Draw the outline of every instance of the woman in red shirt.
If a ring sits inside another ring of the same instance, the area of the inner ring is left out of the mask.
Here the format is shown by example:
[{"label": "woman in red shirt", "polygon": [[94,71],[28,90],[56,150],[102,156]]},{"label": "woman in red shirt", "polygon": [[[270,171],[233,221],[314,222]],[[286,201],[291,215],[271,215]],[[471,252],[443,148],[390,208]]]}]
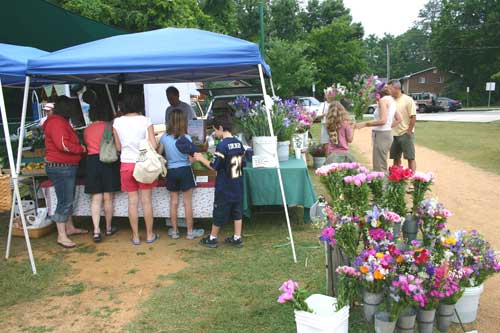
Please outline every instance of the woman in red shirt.
[{"label": "woman in red shirt", "polygon": [[57,243],[66,248],[72,248],[77,245],[67,236],[89,232],[75,227],[72,220],[73,206],[73,202],[76,184],[76,173],[82,155],[86,153],[86,148],[79,143],[79,139],[69,122],[72,107],[72,103],[67,96],[60,96],[55,103],[53,114],[44,122],[43,126],[45,135],[46,157],[46,172],[48,177],[55,187],[57,202],[55,213],[51,218],[56,224],[58,232],[58,236]]},{"label": "woman in red shirt", "polygon": [[106,236],[112,236],[117,230],[116,226],[112,226],[113,206],[113,192],[120,192],[120,162],[108,163],[101,162],[99,158],[100,146],[106,125],[111,132],[112,130],[112,111],[103,103],[97,97],[94,92],[94,95],[84,100],[90,104],[89,116],[92,124],[85,129],[84,134],[84,141],[88,151],[86,167],[85,186],[85,193],[91,194],[91,209],[93,225],[94,225],[93,238],[94,242],[101,242],[100,222],[102,202],[104,201],[104,213],[106,224],[106,228],[105,232]]}]

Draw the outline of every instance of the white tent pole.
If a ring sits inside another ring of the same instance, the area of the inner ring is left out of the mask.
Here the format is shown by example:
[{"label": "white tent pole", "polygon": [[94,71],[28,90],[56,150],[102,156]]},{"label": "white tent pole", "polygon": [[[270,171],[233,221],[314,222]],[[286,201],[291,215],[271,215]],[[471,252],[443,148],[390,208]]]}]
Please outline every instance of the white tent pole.
[{"label": "white tent pole", "polygon": [[[33,274],[37,273],[29,237],[26,225],[26,221],[19,191],[18,174],[15,168],[14,160],[9,131],[2,85],[0,78],[0,110],[2,117],[2,121],[8,156],[11,175],[14,187],[14,194],[12,203],[7,244],[6,255],[7,259],[9,256],[12,233],[12,226],[15,203],[17,199],[22,224],[29,256],[30,263],[32,268]],[[24,94],[25,102],[27,102],[28,95],[26,92],[29,88],[29,76],[26,80],[27,84],[27,89]],[[22,141],[19,142],[22,146]]]},{"label": "white tent pole", "polygon": [[20,128],[19,139],[17,157],[17,159],[16,174],[20,174],[21,163],[22,157],[23,143],[25,132],[25,127],[27,107],[29,90],[30,86],[30,76],[26,76],[24,91],[24,93],[22,111]]},{"label": "white tent pole", "polygon": [[[297,259],[296,254],[293,237],[288,210],[282,177],[280,168],[277,153],[275,156],[276,162],[276,166],[280,187],[285,215],[286,217],[292,252],[294,263],[297,263]],[[262,65],[258,64],[260,80],[264,98],[265,107],[267,115],[268,124],[270,129],[271,136],[274,136],[274,130],[272,126],[272,123],[270,111],[270,107],[267,103],[265,96],[267,95],[266,92],[265,83],[263,74]]]},{"label": "white tent pole", "polygon": [[110,104],[114,115],[115,114],[116,114],[115,106],[113,102],[109,87],[108,83],[107,85],[106,83],[105,86],[107,93],[109,101]]},{"label": "white tent pole", "polygon": [[273,97],[276,97],[274,87],[272,78],[270,78],[270,84]]}]

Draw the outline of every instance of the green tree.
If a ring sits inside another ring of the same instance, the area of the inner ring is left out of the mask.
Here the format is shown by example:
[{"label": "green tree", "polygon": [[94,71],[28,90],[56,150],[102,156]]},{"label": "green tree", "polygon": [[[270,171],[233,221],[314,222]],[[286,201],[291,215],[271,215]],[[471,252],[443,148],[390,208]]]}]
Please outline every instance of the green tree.
[{"label": "green tree", "polygon": [[[461,76],[462,85],[457,92],[463,94],[455,97],[463,97],[466,85],[471,89],[470,100],[474,103],[486,104],[487,96],[484,90],[485,82],[491,80],[491,76],[500,69],[500,1],[494,0],[443,0],[439,16],[432,25],[430,45],[434,62],[439,68],[457,73]],[[491,95],[493,100],[498,96],[498,92]]]},{"label": "green tree", "polygon": [[191,27],[200,28],[208,30],[216,30],[216,27],[211,17],[202,12],[196,0],[93,0],[52,0],[55,4],[59,5],[68,10],[101,22],[113,25],[132,32],[143,31],[168,27]]},{"label": "green tree", "polygon": [[[258,42],[259,40],[260,27],[259,26],[259,5],[261,2],[261,0],[235,0],[236,6],[236,13],[237,19],[238,33],[237,37],[254,42]],[[267,1],[264,4],[264,18],[265,22],[269,23],[269,7]],[[269,31],[266,31],[266,34],[269,34]]]},{"label": "green tree", "polygon": [[305,52],[309,46],[304,43],[297,43],[284,40],[277,38],[273,38],[267,43],[266,52],[266,60],[272,70],[273,82],[277,95],[286,97],[294,95],[301,91],[308,91],[314,81],[317,72],[315,64],[305,57]]},{"label": "green tree", "polygon": [[237,10],[236,4],[234,0],[201,0],[200,5],[203,12],[211,17],[215,23],[215,28],[220,32],[234,36],[238,35],[237,18],[236,12]]},{"label": "green tree", "polygon": [[321,28],[315,29],[310,33],[307,39],[310,46],[307,50],[307,54],[316,64],[318,70],[317,79],[319,91],[332,83],[340,83],[345,84],[351,81],[355,75],[364,73],[367,68],[364,56],[363,39],[363,30],[358,24],[351,24],[350,17],[344,16]]},{"label": "green tree", "polygon": [[345,16],[349,16],[350,20],[350,13],[349,9],[345,8],[342,0],[326,0],[322,1],[316,0],[309,0],[307,3],[306,9],[300,13],[302,20],[304,31],[308,33],[312,31],[313,29],[322,27],[331,23],[336,19]]},{"label": "green tree", "polygon": [[275,37],[287,40],[296,40],[300,39],[303,31],[302,22],[300,15],[300,7],[297,0],[273,0],[270,5],[270,29],[269,36]]}]

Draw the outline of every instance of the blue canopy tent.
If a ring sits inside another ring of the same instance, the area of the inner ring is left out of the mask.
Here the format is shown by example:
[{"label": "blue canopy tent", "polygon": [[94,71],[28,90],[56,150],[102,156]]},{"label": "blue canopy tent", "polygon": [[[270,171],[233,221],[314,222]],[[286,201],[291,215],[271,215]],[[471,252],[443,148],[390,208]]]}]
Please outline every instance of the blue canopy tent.
[{"label": "blue canopy tent", "polygon": [[112,84],[123,83],[127,84],[142,83],[187,82],[259,78],[257,65],[261,65],[267,77],[271,75],[269,67],[264,61],[256,44],[229,36],[196,29],[167,28],[145,32],[115,36],[56,51],[46,56],[29,60],[27,74],[33,77],[47,77],[61,79],[72,82]]},{"label": "blue canopy tent", "polygon": [[[3,92],[3,87],[21,86],[25,83],[26,67],[28,59],[38,57],[49,53],[35,48],[0,43],[0,109],[9,163],[11,176],[14,186],[14,193],[10,220],[6,254],[6,258],[9,258],[10,244],[12,233],[12,226],[15,202],[17,202],[19,209],[30,261],[33,272],[36,274],[36,268],[26,225],[26,222],[19,191],[18,181],[18,177],[20,170],[20,158],[18,155],[17,167],[15,163],[11,143],[4,97]],[[48,82],[45,80],[35,80],[34,83],[42,84]],[[29,90],[29,85],[25,87],[25,99]]]},{"label": "blue canopy tent", "polygon": [[[75,83],[110,84],[136,84],[177,82],[216,81],[242,79],[260,79],[271,136],[275,136],[272,125],[270,99],[266,92],[264,77],[271,78],[271,72],[261,55],[257,45],[247,41],[216,33],[196,29],[167,28],[145,32],[115,36],[63,49],[28,61],[25,86],[29,86],[30,79],[48,79]],[[293,258],[296,263],[296,255],[278,158],[275,153],[278,176],[293,254]],[[27,101],[26,97],[22,105],[25,112]]]}]

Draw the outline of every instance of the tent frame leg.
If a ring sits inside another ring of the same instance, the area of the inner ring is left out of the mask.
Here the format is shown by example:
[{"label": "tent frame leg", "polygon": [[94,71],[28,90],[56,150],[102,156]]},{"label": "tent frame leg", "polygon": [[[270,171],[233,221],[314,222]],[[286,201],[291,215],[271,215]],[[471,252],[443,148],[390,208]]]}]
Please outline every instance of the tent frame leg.
[{"label": "tent frame leg", "polygon": [[12,203],[9,225],[6,253],[6,259],[10,256],[10,251],[14,213],[14,207],[17,200],[22,225],[31,266],[33,274],[37,274],[36,266],[28,233],[26,219],[23,208],[19,190],[18,174],[20,170],[24,131],[27,105],[30,83],[30,77],[27,75],[25,82],[22,115],[19,142],[17,166],[15,165],[9,130],[2,84],[0,79],[0,110],[2,117],[2,121],[6,143],[10,169],[14,188],[14,193]]},{"label": "tent frame leg", "polygon": [[116,111],[115,106],[113,102],[113,101],[109,87],[109,85],[107,84],[105,84],[105,87],[109,101],[111,107],[114,115],[116,115]]},{"label": "tent frame leg", "polygon": [[[284,188],[278,157],[279,156],[275,155],[276,164],[276,168],[278,176],[283,204],[284,209],[287,223],[288,230],[294,263],[297,263],[297,259],[296,254],[291,226]],[[271,111],[271,106],[267,104],[265,96],[267,95],[266,92],[265,84],[262,66],[260,63],[258,67],[261,85],[264,98],[264,102],[266,107],[267,118],[271,136],[275,136],[273,126],[272,128],[272,123],[270,109]]]}]

